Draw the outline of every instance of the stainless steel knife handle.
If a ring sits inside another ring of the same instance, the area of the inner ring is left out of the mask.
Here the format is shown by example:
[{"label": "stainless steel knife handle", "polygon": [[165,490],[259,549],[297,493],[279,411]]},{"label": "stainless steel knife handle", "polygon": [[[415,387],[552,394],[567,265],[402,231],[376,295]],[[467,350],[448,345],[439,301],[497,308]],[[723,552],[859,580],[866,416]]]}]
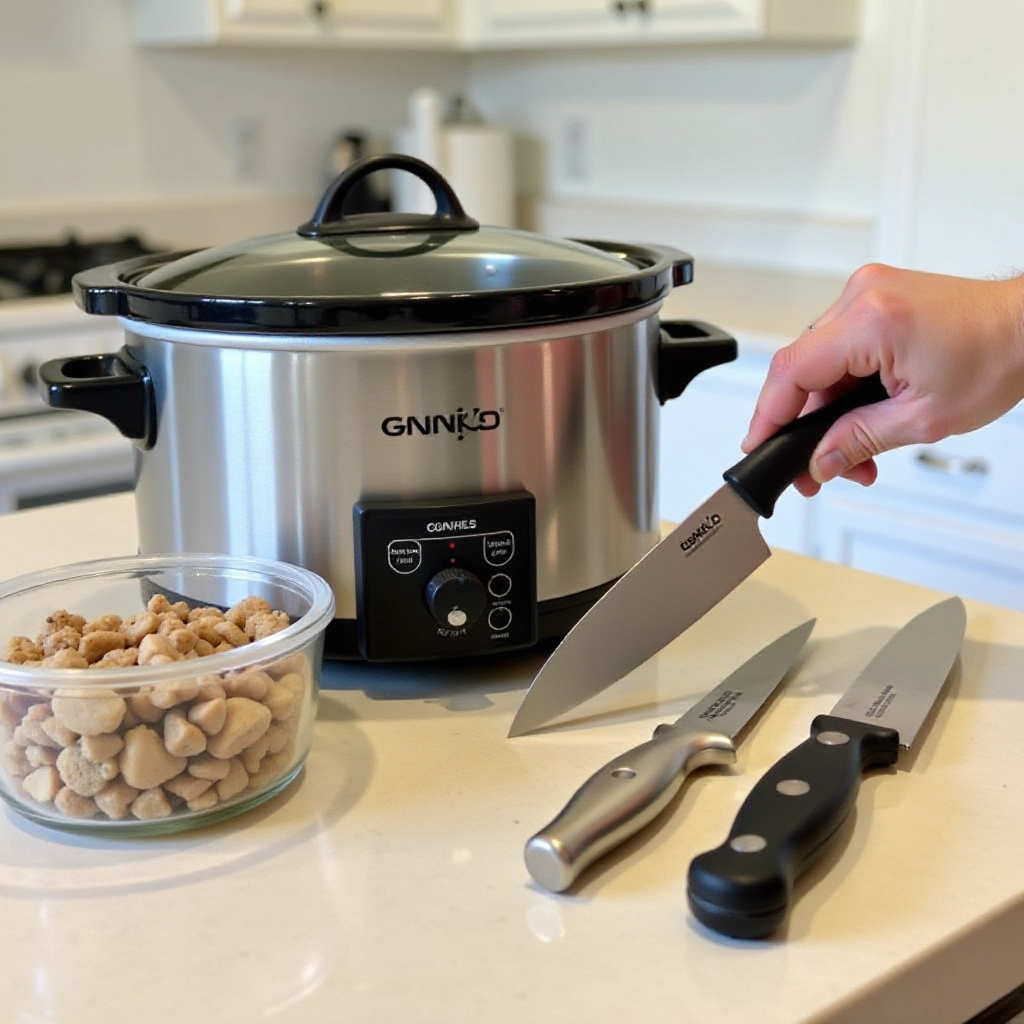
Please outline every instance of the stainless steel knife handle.
[{"label": "stainless steel knife handle", "polygon": [[854,806],[863,771],[896,763],[900,738],[895,730],[829,715],[818,715],[812,722],[810,738],[784,756],[759,780],[742,805],[724,844],[693,859],[688,872],[688,900],[694,916],[709,928],[734,938],[763,938],[776,930],[787,917],[795,880],[834,836]]},{"label": "stainless steel knife handle", "polygon": [[719,733],[682,730],[668,726],[659,728],[652,739],[615,758],[584,782],[560,813],[547,826],[527,841],[524,856],[530,875],[544,888],[557,893],[568,888],[583,870],[652,821],[667,806],[689,772],[709,764],[732,764],[736,758],[734,742]]}]

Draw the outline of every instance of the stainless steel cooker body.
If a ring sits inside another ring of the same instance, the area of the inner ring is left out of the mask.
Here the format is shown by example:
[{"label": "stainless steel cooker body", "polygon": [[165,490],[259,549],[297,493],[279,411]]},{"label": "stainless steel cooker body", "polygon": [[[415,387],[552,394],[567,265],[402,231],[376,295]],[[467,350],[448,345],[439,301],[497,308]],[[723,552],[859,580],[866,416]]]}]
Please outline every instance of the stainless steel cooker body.
[{"label": "stainless steel cooker body", "polygon": [[[292,231],[194,252],[148,256],[80,273],[72,282],[76,301],[89,313],[119,317],[127,335],[122,352],[52,361],[39,370],[45,393],[52,406],[89,410],[109,418],[136,444],[136,497],[140,547],[145,552],[203,551],[270,557],[302,565],[324,575],[335,593],[337,619],[327,638],[327,653],[381,661],[501,653],[560,638],[601,594],[651,547],[657,536],[656,466],[659,404],[679,396],[696,373],[735,357],[735,339],[708,324],[658,321],[664,295],[692,278],[692,256],[666,247],[561,239],[480,224],[467,215],[444,178],[422,161],[396,154],[363,161],[332,182],[310,220]],[[366,175],[385,169],[413,172],[430,188],[438,206],[435,214],[348,214],[345,199]]]},{"label": "stainless steel cooker body", "polygon": [[609,584],[631,566],[656,540],[656,462],[658,422],[653,359],[659,336],[655,308],[587,324],[432,336],[347,338],[343,350],[320,338],[291,338],[279,348],[249,337],[126,324],[126,350],[150,373],[156,402],[155,444],[138,456],[136,495],[142,551],[216,551],[272,557],[304,565],[323,575],[334,588],[339,618],[356,619],[357,589],[353,511],[358,502],[454,503],[442,518],[455,522],[458,507],[479,496],[527,492],[535,501],[536,597],[540,607],[586,602],[586,592]]}]

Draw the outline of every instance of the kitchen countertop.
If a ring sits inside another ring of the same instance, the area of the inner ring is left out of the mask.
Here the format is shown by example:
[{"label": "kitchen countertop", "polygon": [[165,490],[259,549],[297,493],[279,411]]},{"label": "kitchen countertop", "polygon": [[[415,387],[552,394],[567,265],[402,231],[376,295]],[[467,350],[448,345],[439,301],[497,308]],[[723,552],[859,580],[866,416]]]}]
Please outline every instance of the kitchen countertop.
[{"label": "kitchen countertop", "polygon": [[[270,803],[230,821],[186,834],[140,839],[83,838],[29,823],[8,807],[0,812],[0,938],[4,954],[0,1017],[6,1024],[43,1021],[71,1024],[202,1021],[212,1024],[361,1022],[596,1021],[878,1024],[961,1022],[1024,981],[1024,899],[1024,614],[968,600],[968,634],[949,694],[898,769],[870,774],[838,844],[810,869],[784,934],[760,943],[721,939],[696,924],[685,907],[685,871],[691,857],[721,841],[744,794],[779,755],[805,738],[811,718],[831,705],[895,627],[943,594],[780,551],[694,629],[555,729],[509,741],[506,729],[541,656],[530,654],[476,665],[412,667],[327,663],[311,759],[297,783]],[[740,746],[737,766],[695,774],[667,814],[564,896],[534,887],[522,863],[522,845],[594,770],[682,711],[770,635],[810,614],[819,621],[804,658]],[[134,551],[133,498],[119,495],[0,517],[0,578],[68,561]]]},{"label": "kitchen countertop", "polygon": [[706,263],[698,259],[695,263],[693,280],[688,286],[676,288],[668,294],[660,312],[662,319],[677,318],[709,321],[731,332],[737,338],[742,350],[769,353],[797,338],[808,322],[820,316],[838,299],[845,284],[845,278],[829,274],[814,274],[730,264]]}]

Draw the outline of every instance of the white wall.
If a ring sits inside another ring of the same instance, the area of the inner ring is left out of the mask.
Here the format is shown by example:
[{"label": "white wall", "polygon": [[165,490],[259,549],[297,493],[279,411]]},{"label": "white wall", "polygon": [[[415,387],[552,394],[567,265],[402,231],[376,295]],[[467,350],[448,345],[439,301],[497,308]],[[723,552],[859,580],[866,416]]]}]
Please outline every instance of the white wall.
[{"label": "white wall", "polygon": [[898,256],[910,264],[940,271],[982,275],[1024,271],[1024,4],[1019,0],[917,0],[918,15],[915,111],[907,142],[907,188],[894,189],[881,213],[888,230],[893,230]]},{"label": "white wall", "polygon": [[[162,231],[194,235],[198,244],[275,229],[277,213],[292,215],[293,208],[312,213],[310,198],[322,192],[329,141],[342,128],[361,128],[384,136],[404,120],[408,92],[427,81],[451,92],[461,87],[466,61],[459,55],[403,53],[400,59],[383,60],[380,52],[245,49],[143,50],[133,45],[129,0],[4,0],[0,5],[0,238],[82,224],[96,230],[152,220]],[[231,119],[239,115],[259,119],[261,170],[254,181],[237,181],[227,147]],[[208,232],[197,222],[204,211],[212,217]],[[148,217],[149,207],[164,208],[166,216]],[[257,218],[247,233],[245,217]]]}]

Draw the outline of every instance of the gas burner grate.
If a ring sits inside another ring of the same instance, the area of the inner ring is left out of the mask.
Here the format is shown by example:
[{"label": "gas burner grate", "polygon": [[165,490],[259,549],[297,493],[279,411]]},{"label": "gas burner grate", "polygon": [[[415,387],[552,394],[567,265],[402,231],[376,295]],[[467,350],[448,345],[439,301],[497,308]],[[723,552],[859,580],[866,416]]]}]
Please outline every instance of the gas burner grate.
[{"label": "gas burner grate", "polygon": [[0,299],[30,298],[70,293],[72,276],[83,270],[161,251],[150,247],[135,234],[127,234],[118,238],[84,242],[70,234],[61,242],[0,245]]}]

